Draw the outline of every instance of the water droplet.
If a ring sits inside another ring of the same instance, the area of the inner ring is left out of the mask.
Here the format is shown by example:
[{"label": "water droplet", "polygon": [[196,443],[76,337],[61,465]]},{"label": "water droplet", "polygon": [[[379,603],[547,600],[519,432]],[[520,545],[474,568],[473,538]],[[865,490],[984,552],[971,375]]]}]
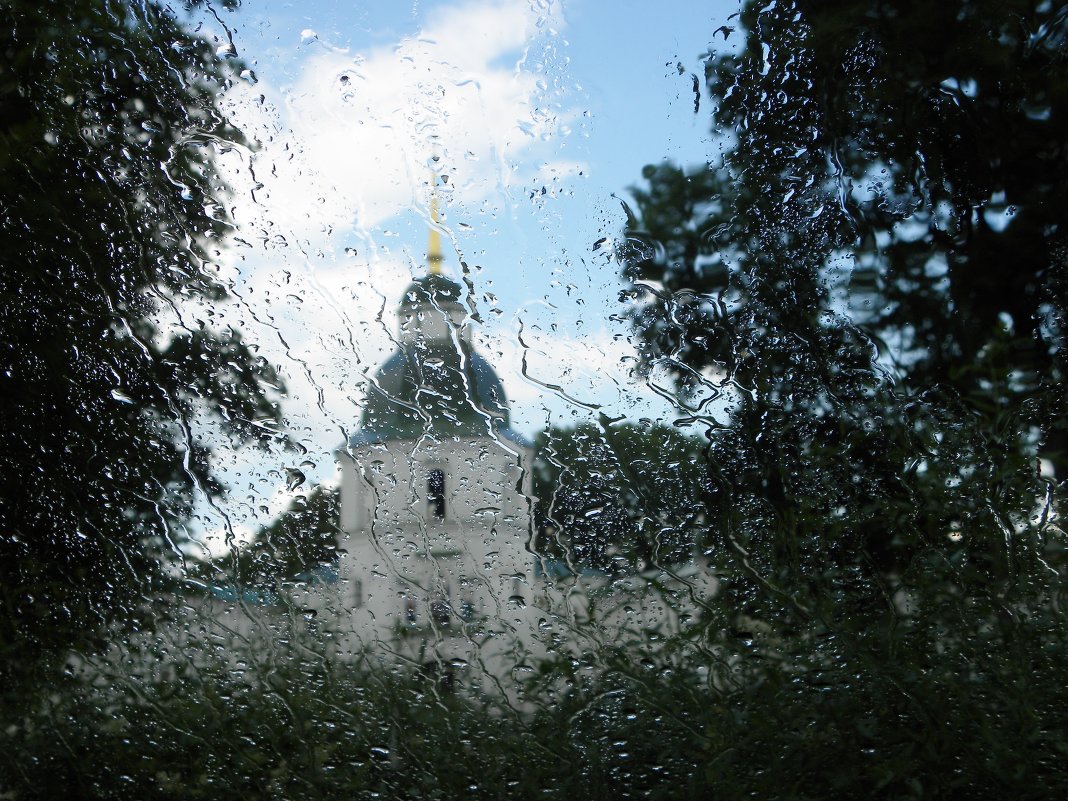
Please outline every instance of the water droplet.
[{"label": "water droplet", "polygon": [[294,467],[295,468],[286,468],[286,485],[288,490],[292,491],[304,484],[306,480],[305,474],[299,469]]}]

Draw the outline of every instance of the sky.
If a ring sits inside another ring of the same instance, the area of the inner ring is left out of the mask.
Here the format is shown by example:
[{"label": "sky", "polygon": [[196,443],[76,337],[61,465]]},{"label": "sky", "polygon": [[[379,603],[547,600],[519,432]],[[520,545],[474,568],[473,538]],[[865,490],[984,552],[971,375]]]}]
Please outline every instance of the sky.
[{"label": "sky", "polygon": [[[572,424],[599,410],[609,416],[669,422],[680,414],[663,381],[638,375],[612,244],[622,233],[627,189],[639,181],[642,166],[666,159],[691,166],[717,157],[719,145],[710,130],[707,96],[695,115],[692,75],[701,75],[707,50],[734,46],[715,32],[737,8],[735,2],[483,0],[452,2],[270,2],[204,15],[198,32],[216,41],[220,58],[237,58],[245,70],[219,102],[223,113],[244,132],[250,146],[221,148],[217,158],[230,194],[234,233],[212,265],[231,289],[232,302],[210,308],[214,326],[232,325],[281,371],[287,389],[281,405],[287,428],[307,453],[274,453],[218,448],[218,468],[232,492],[227,504],[202,510],[200,524],[210,539],[245,538],[308,487],[334,478],[334,451],[357,424],[368,377],[393,349],[394,309],[406,285],[424,270],[431,183],[439,196],[447,275],[468,280],[480,319],[472,322],[476,346],[499,372],[511,402],[514,426],[530,437],[549,424]],[[305,488],[287,488],[287,467],[307,474]]]}]

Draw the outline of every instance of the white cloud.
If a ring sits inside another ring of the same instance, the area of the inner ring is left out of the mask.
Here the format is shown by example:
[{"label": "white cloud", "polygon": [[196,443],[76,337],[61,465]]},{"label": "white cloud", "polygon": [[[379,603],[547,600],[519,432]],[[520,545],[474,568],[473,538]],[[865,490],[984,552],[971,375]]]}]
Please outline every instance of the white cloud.
[{"label": "white cloud", "polygon": [[583,334],[551,331],[527,322],[522,333],[486,341],[485,350],[493,349],[497,368],[511,403],[514,422],[530,434],[546,424],[565,425],[603,413],[610,418],[625,416],[632,419],[646,418],[667,423],[685,411],[663,393],[655,390],[653,382],[639,370],[635,348],[629,335],[602,327]]},{"label": "white cloud", "polygon": [[[280,88],[265,82],[238,85],[226,96],[227,111],[240,126],[258,140],[258,147],[232,175],[240,184],[235,212],[241,227],[261,227],[269,241],[274,234],[316,244],[330,231],[356,231],[374,241],[380,225],[414,207],[426,212],[431,162],[446,177],[444,204],[473,207],[488,197],[504,200],[517,181],[535,175],[556,151],[553,139],[566,134],[572,112],[558,107],[538,50],[552,47],[553,35],[562,24],[560,17],[512,0],[479,0],[435,10],[421,31],[393,45],[355,53],[325,46],[306,58],[294,84]],[[563,173],[574,174],[583,166],[563,163]]]},{"label": "white cloud", "polygon": [[[414,272],[420,272],[422,254],[410,252],[405,241],[413,231],[421,245],[419,214],[426,217],[431,158],[439,155],[440,191],[446,230],[453,220],[492,220],[479,212],[507,205],[514,182],[560,183],[585,169],[581,161],[560,158],[560,137],[566,137],[565,116],[546,79],[545,52],[555,47],[560,15],[514,0],[477,0],[432,11],[420,31],[393,44],[355,53],[332,47],[311,30],[301,36],[312,47],[290,86],[240,82],[225,96],[225,110],[253,144],[252,149],[232,148],[219,155],[225,178],[233,188],[234,247],[219,255],[237,302],[216,314],[261,343],[263,354],[290,374],[286,410],[291,416],[329,415],[334,431],[353,416],[353,398],[362,397],[362,373],[378,364],[392,346],[393,306]],[[457,242],[469,247],[482,231],[462,226],[450,231]]]}]

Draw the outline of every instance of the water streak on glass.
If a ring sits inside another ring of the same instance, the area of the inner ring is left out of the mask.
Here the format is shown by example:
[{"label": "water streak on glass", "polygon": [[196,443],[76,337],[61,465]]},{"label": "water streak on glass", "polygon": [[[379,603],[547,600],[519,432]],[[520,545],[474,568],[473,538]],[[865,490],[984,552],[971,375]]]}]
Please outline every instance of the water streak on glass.
[{"label": "water streak on glass", "polygon": [[1062,797],[1065,793],[1065,503],[1068,401],[1065,394],[1068,10],[1050,0],[889,4],[875,0],[601,4],[583,0],[436,0],[408,3],[8,0],[0,5],[0,477],[0,796],[7,798],[589,798]]}]

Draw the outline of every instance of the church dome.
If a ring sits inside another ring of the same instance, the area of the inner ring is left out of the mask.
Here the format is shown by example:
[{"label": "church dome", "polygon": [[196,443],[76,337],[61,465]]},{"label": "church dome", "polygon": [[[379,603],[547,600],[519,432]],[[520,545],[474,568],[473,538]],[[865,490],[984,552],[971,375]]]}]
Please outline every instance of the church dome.
[{"label": "church dome", "polygon": [[412,282],[405,291],[400,302],[400,306],[402,313],[413,310],[422,305],[429,305],[442,309],[451,305],[459,305],[462,297],[462,288],[458,283],[440,274],[431,273]]},{"label": "church dome", "polygon": [[459,284],[439,274],[430,274],[411,283],[400,301],[401,332],[399,346],[374,375],[365,402],[358,429],[348,444],[356,445],[415,439],[428,435],[440,439],[477,436],[498,436],[525,444],[521,436],[511,430],[509,408],[501,381],[494,369],[457,331],[463,321],[462,290]]}]

